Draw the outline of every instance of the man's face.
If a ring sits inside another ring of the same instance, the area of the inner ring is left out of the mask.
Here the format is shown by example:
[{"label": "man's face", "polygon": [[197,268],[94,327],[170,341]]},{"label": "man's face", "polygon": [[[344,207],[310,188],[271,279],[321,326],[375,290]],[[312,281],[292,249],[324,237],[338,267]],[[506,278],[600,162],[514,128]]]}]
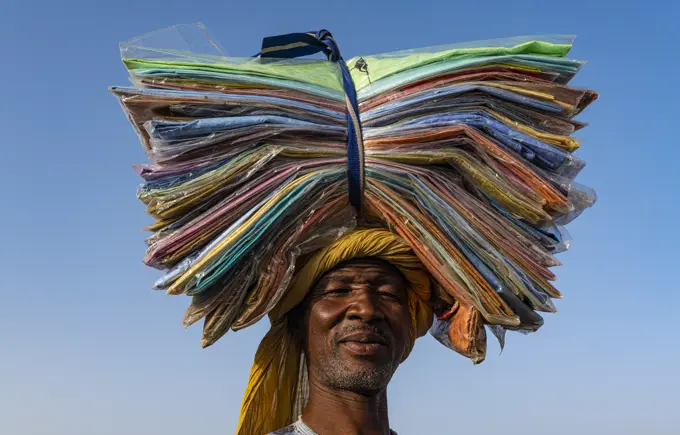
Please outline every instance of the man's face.
[{"label": "man's face", "polygon": [[319,280],[306,299],[303,306],[305,310],[304,323],[307,355],[310,375],[330,388],[370,394],[384,389],[401,361],[407,346],[410,322],[407,298],[407,281],[396,268],[379,260],[368,259],[349,262],[328,272]]}]

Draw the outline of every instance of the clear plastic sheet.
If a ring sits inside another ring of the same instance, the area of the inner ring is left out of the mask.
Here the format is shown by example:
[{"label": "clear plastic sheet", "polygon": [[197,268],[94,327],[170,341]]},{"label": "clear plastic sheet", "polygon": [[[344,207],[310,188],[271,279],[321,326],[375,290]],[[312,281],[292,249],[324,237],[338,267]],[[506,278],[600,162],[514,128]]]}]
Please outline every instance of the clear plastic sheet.
[{"label": "clear plastic sheet", "polygon": [[574,118],[598,98],[596,92],[567,85],[585,62],[566,58],[574,38],[566,36],[526,37],[458,44],[353,58],[347,63],[358,93],[365,154],[364,207],[358,216],[348,200],[345,97],[338,65],[321,59],[229,58],[201,25],[175,26],[121,44],[121,55],[134,87],[111,87],[151,161],[134,166],[143,181],[137,193],[152,219],[144,263],[165,272],[153,287],[192,298],[182,322],[186,327],[203,319],[203,346],[211,345],[231,329],[238,330],[254,324],[277,306],[306,257],[359,225],[387,227],[408,242],[431,275],[433,286],[432,308],[436,316],[431,332],[439,342],[479,364],[486,356],[486,327],[504,345],[506,331],[534,332],[544,324],[540,312],[556,313],[554,300],[561,297],[552,268],[561,264],[556,257],[573,243],[565,226],[595,203],[596,193],[575,180],[587,164],[575,155],[580,144],[572,135],[587,124]]},{"label": "clear plastic sheet", "polygon": [[232,74],[240,76],[270,78],[301,83],[315,88],[322,87],[336,91],[336,95],[342,95],[342,83],[339,68],[336,64],[322,60],[299,59],[270,62],[251,57],[243,58],[224,56],[220,47],[209,35],[204,26],[199,24],[175,26],[145,35],[120,44],[121,58],[132,75],[141,73],[157,76],[188,77],[194,80],[202,79],[204,74]]},{"label": "clear plastic sheet", "polygon": [[352,73],[352,77],[357,89],[361,89],[377,81],[398,73],[415,70],[428,65],[446,65],[448,61],[482,58],[505,55],[539,54],[549,57],[565,57],[571,49],[575,37],[568,35],[549,35],[545,36],[528,36],[466,42],[453,44],[439,45],[422,48],[405,50],[368,56],[357,57],[349,60],[347,65],[355,65],[360,58],[365,66]]}]

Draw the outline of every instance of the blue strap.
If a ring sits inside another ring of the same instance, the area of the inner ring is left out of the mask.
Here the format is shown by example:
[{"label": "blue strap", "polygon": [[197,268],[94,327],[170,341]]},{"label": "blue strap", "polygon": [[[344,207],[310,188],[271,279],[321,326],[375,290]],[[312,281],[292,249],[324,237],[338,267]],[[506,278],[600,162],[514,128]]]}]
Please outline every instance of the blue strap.
[{"label": "blue strap", "polygon": [[260,54],[261,58],[293,58],[315,54],[321,52],[327,55],[330,61],[337,62],[341,70],[344,90],[346,95],[348,130],[348,141],[347,146],[349,195],[351,203],[359,213],[362,203],[365,183],[364,174],[364,152],[362,131],[359,116],[359,112],[356,91],[351,75],[335,41],[328,30],[321,30],[316,32],[294,33],[264,38]]}]

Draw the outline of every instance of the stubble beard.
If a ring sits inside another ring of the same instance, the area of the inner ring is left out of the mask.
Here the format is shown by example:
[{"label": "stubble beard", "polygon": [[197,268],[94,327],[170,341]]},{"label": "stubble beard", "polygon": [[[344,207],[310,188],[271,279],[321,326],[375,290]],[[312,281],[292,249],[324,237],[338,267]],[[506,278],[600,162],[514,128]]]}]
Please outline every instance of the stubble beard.
[{"label": "stubble beard", "polygon": [[339,353],[339,347],[335,347],[332,354],[323,371],[323,374],[326,385],[334,389],[339,390],[349,391],[360,394],[374,394],[386,389],[387,385],[391,379],[398,366],[394,361],[376,367],[362,364],[356,367],[351,367],[343,361]]}]

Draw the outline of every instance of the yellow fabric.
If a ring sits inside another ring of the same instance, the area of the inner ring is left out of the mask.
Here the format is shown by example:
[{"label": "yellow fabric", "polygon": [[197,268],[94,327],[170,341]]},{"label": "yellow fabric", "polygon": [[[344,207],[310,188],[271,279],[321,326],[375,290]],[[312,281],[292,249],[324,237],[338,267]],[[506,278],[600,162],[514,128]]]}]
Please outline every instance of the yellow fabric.
[{"label": "yellow fabric", "polygon": [[417,338],[426,334],[432,323],[432,314],[427,303],[430,298],[430,280],[424,267],[405,241],[395,234],[383,229],[358,229],[342,237],[329,246],[316,252],[298,272],[285,296],[269,314],[272,325],[258,348],[243,401],[237,435],[263,435],[290,424],[297,418],[294,411],[303,352],[301,338],[293,333],[288,326],[287,313],[301,302],[319,277],[340,263],[353,258],[375,257],[388,262],[398,268],[409,282],[408,303],[411,315],[410,342],[403,360],[407,358]]}]

